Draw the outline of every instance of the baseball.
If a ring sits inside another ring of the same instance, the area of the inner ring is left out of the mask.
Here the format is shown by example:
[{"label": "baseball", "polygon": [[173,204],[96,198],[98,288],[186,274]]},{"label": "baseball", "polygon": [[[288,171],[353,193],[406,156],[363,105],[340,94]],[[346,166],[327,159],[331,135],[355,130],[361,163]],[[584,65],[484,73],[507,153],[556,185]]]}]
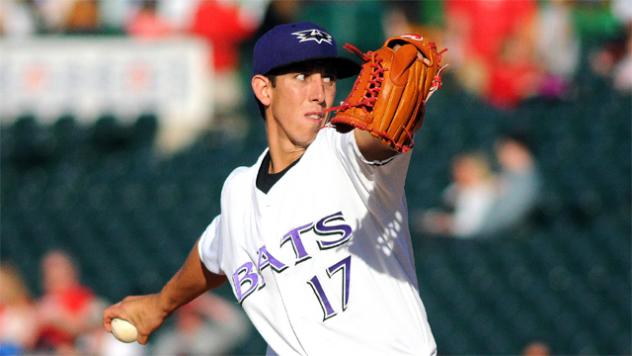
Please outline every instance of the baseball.
[{"label": "baseball", "polygon": [[138,336],[138,332],[135,326],[128,321],[123,319],[118,318],[114,318],[111,323],[112,330],[112,334],[121,342],[130,343],[136,341]]}]

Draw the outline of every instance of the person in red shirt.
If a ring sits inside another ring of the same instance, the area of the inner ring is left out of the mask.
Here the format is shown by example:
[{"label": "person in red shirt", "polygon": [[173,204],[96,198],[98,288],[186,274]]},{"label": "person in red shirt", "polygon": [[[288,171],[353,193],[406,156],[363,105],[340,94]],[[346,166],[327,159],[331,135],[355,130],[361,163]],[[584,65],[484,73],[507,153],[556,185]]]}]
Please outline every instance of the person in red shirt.
[{"label": "person in red shirt", "polygon": [[156,8],[157,4],[155,0],[145,0],[137,12],[135,12],[126,25],[126,32],[135,38],[152,39],[162,38],[174,34],[175,31],[170,23],[161,17],[158,13]]},{"label": "person in red shirt", "polygon": [[458,42],[449,51],[459,57],[449,63],[455,64],[460,79],[466,88],[487,98],[489,102],[498,107],[507,108],[513,107],[522,99],[531,95],[536,91],[541,70],[537,65],[535,43],[535,31],[534,24],[537,14],[537,5],[535,0],[512,1],[508,0],[450,0],[445,3],[447,31]]},{"label": "person in red shirt", "polygon": [[243,93],[238,77],[239,59],[239,45],[254,34],[257,23],[245,10],[240,8],[237,4],[224,1],[208,0],[201,0],[194,11],[190,28],[190,33],[206,41],[210,45],[209,66],[213,73],[212,77],[211,88],[216,109],[219,115],[235,112],[241,105]]},{"label": "person in red shirt", "polygon": [[250,37],[256,29],[256,24],[254,20],[249,18],[244,11],[237,6],[229,3],[212,0],[200,1],[194,12],[190,32],[204,39],[212,46],[212,55],[209,59],[209,64],[218,72],[236,69],[238,63],[239,57],[238,47],[240,43]]},{"label": "person in red shirt", "polygon": [[38,349],[60,352],[65,353],[75,350],[75,341],[81,335],[99,327],[99,319],[102,304],[91,290],[80,283],[77,267],[68,255],[64,251],[54,250],[49,252],[44,256],[41,264],[44,294],[38,302],[38,311],[40,326],[40,334],[38,340]]}]

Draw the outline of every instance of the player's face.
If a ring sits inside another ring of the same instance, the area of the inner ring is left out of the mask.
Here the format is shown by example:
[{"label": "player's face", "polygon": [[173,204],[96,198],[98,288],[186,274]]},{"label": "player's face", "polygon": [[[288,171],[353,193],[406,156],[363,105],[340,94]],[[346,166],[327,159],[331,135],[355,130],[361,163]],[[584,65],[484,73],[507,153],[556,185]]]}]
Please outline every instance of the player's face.
[{"label": "player's face", "polygon": [[314,139],[316,135],[326,122],[326,116],[325,109],[332,106],[335,95],[336,83],[333,71],[317,64],[295,69],[276,76],[275,84],[271,91],[270,112],[272,117],[267,118],[273,121],[268,123],[268,129],[277,131],[273,137],[298,148],[306,148]]}]

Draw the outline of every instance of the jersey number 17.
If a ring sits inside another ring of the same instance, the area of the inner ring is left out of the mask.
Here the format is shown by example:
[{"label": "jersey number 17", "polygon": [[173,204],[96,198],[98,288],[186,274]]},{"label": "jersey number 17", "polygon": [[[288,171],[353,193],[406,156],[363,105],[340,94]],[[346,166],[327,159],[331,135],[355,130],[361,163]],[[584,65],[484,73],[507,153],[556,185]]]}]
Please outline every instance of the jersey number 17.
[{"label": "jersey number 17", "polygon": [[[341,303],[343,312],[346,310],[349,299],[350,277],[351,256],[347,256],[341,260],[326,269],[327,274],[330,279],[338,272],[342,270],[342,299]],[[322,309],[324,315],[322,320],[324,321],[337,315],[337,313],[332,306],[330,301],[326,294],[318,277],[315,274],[307,283],[312,289]]]}]

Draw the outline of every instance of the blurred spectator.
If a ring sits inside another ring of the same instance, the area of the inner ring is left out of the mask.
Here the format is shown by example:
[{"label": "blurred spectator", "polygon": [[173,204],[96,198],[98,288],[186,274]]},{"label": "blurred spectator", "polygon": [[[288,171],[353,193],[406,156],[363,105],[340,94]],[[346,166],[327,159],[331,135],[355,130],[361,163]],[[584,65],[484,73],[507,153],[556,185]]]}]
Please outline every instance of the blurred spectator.
[{"label": "blurred spectator", "polygon": [[612,3],[612,12],[623,25],[623,29],[624,35],[620,36],[625,40],[623,46],[624,50],[620,60],[612,64],[614,85],[618,90],[629,93],[632,93],[632,2],[624,0],[614,0]]},{"label": "blurred spectator", "polygon": [[219,355],[228,353],[241,341],[246,337],[249,323],[238,308],[214,294],[206,293],[176,311],[175,316],[175,326],[158,334],[154,349],[158,353],[168,355]]},{"label": "blurred spectator", "polygon": [[449,49],[446,59],[462,84],[468,91],[486,97],[495,105],[501,107],[512,107],[521,99],[534,93],[537,83],[537,75],[539,71],[536,65],[534,22],[536,18],[536,4],[534,0],[513,1],[509,0],[450,0],[445,3],[446,19],[446,45]]},{"label": "blurred spectator", "polygon": [[430,25],[422,25],[419,20],[419,15],[423,6],[420,2],[406,1],[396,0],[398,1],[389,1],[387,9],[382,21],[385,38],[392,36],[396,36],[409,33],[419,33],[437,43],[444,44],[443,33],[438,27]]},{"label": "blurred spectator", "polygon": [[23,38],[35,34],[37,27],[37,21],[35,15],[33,0],[5,0],[0,2],[0,35],[12,38]]},{"label": "blurred spectator", "polygon": [[590,63],[592,71],[598,75],[605,77],[611,77],[614,75],[614,71],[618,64],[623,62],[627,55],[627,40],[626,35],[620,33],[619,35],[604,41],[590,56]]},{"label": "blurred spectator", "polygon": [[[391,1],[384,16],[383,21],[384,32],[387,37],[416,32],[414,28],[418,22],[416,17],[419,13],[419,3],[408,1]],[[429,34],[423,33],[424,36]]]},{"label": "blurred spectator", "polygon": [[623,92],[632,93],[632,20],[628,25],[627,33],[626,48],[625,53],[623,57],[619,62],[615,64],[613,69],[614,83],[615,88]]},{"label": "blurred spectator", "polygon": [[591,51],[589,55],[589,61],[592,71],[598,75],[611,79],[617,89],[628,92],[632,90],[632,47],[629,43],[632,30],[632,3],[627,0],[616,0],[609,2],[577,2],[576,6],[575,17],[576,26],[582,35],[582,40]]},{"label": "blurred spectator", "polygon": [[43,23],[43,27],[46,32],[60,32],[64,29],[67,17],[77,1],[78,0],[40,0],[36,2],[38,11],[41,15]]},{"label": "blurred spectator", "polygon": [[520,134],[509,134],[499,139],[496,145],[496,154],[501,170],[496,179],[495,186],[494,201],[481,226],[481,233],[492,234],[505,231],[518,225],[526,220],[538,201],[540,184],[540,179],[535,160],[526,137]]},{"label": "blurred spectator", "polygon": [[561,97],[566,91],[579,62],[580,48],[579,39],[575,31],[572,18],[572,4],[566,0],[550,0],[544,4],[539,11],[537,29],[538,33],[537,40],[538,57],[546,73],[539,93],[546,97]]},{"label": "blurred spectator", "polygon": [[[109,0],[105,1],[100,1],[99,3],[100,21],[101,25],[105,31],[112,31],[122,29],[124,29],[130,17],[138,7],[138,0],[133,1],[123,0]],[[119,31],[114,33],[120,34],[122,32]],[[155,1],[160,2],[160,0]]]},{"label": "blurred spectator", "polygon": [[190,30],[194,34],[206,40],[211,47],[211,54],[209,58],[209,65],[214,71],[212,82],[216,110],[219,115],[231,113],[237,110],[241,104],[243,95],[240,87],[238,74],[239,54],[239,44],[253,34],[257,25],[255,19],[236,2],[229,1],[201,0],[194,12]]},{"label": "blurred spectator", "polygon": [[629,31],[632,24],[632,2],[625,0],[612,0],[611,5],[611,11],[613,15],[617,18],[626,26]]},{"label": "blurred spectator", "polygon": [[454,209],[451,213],[432,210],[418,215],[415,228],[426,233],[465,238],[494,235],[510,230],[526,220],[538,202],[540,185],[540,179],[536,163],[525,135],[511,133],[499,139],[495,147],[496,157],[501,168],[500,173],[493,175],[484,157],[479,154],[465,154],[457,157],[452,166],[454,182],[447,189],[444,194],[446,205]]},{"label": "blurred spectator", "polygon": [[510,36],[505,41],[497,59],[490,72],[487,94],[487,98],[491,104],[499,108],[513,108],[522,100],[537,95],[543,79],[541,68],[536,64],[535,53],[532,43],[530,43],[520,36]]},{"label": "blurred spectator", "polygon": [[157,0],[157,11],[160,17],[168,22],[176,32],[184,32],[188,31],[193,17],[194,12],[198,4],[197,0],[179,0],[175,1],[171,0]]},{"label": "blurred spectator", "polygon": [[38,331],[37,318],[37,313],[34,302],[20,274],[13,266],[4,263],[0,265],[0,354],[5,355],[16,355],[26,353],[33,350],[36,340]]},{"label": "blurred spectator", "polygon": [[521,1],[499,0],[495,1],[475,0],[448,0],[446,4],[446,19],[451,27],[454,21],[462,21],[464,46],[468,54],[474,56],[491,63],[498,55],[507,38],[514,35],[518,35],[528,37],[536,11],[536,3],[530,0]]},{"label": "blurred spectator", "polygon": [[127,33],[135,37],[148,39],[165,37],[173,34],[174,30],[169,22],[161,17],[157,11],[157,2],[154,0],[143,0],[141,6],[130,18],[126,26]]},{"label": "blurred spectator", "polygon": [[65,19],[63,29],[65,33],[72,34],[94,34],[100,32],[100,24],[99,5],[96,0],[75,0],[71,6]]},{"label": "blurred spectator", "polygon": [[444,191],[444,200],[447,206],[451,208],[453,212],[443,212],[432,210],[420,215],[418,221],[420,225],[417,228],[427,233],[467,238],[477,235],[481,230],[484,219],[487,215],[493,201],[493,181],[491,172],[488,162],[482,154],[461,154],[454,159],[452,166],[453,183]]},{"label": "blurred spectator", "polygon": [[76,345],[77,338],[81,335],[101,328],[101,314],[104,303],[97,298],[91,290],[80,284],[78,270],[75,264],[64,251],[54,250],[47,253],[43,258],[41,265],[43,280],[43,288],[44,294],[38,302],[38,313],[41,330],[38,342],[38,348],[42,350],[69,353],[77,352]]}]

